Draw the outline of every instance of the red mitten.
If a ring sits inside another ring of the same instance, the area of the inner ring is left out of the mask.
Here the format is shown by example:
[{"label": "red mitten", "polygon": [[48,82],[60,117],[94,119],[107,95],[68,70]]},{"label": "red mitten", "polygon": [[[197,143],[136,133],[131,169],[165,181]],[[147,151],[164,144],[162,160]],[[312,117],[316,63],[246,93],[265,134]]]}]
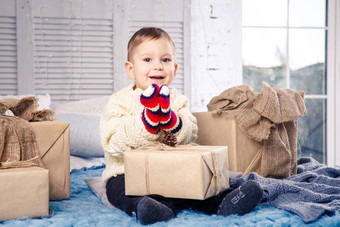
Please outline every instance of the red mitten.
[{"label": "red mitten", "polygon": [[169,131],[174,134],[180,130],[182,126],[182,121],[180,117],[177,117],[176,113],[171,110],[170,105],[170,93],[169,89],[167,85],[162,85],[160,89],[159,96],[159,103],[161,108],[160,125],[161,128],[166,131]]},{"label": "red mitten", "polygon": [[156,84],[152,84],[143,92],[140,98],[140,101],[144,108],[143,112],[141,117],[145,127],[149,132],[154,134],[158,132],[160,128],[159,129],[160,116],[159,97],[159,93],[160,87]]}]

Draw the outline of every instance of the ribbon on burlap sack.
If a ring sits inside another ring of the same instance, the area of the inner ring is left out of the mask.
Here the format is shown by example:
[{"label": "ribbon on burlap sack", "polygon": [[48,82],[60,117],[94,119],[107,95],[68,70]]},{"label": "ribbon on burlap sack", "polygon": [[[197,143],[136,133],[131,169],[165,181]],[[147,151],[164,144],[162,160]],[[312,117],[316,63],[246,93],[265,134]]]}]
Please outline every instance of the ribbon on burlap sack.
[{"label": "ribbon on burlap sack", "polygon": [[216,195],[225,188],[223,183],[221,179],[219,179],[223,177],[222,171],[223,173],[223,166],[219,166],[216,157],[215,152],[198,145],[199,144],[193,143],[183,145],[172,147],[174,146],[169,146],[159,142],[155,142],[153,143],[148,145],[142,146],[134,150],[135,151],[141,151],[145,152],[145,174],[146,190],[147,194],[150,194],[149,165],[149,152],[157,150],[158,151],[197,151],[197,149],[208,152],[211,154],[212,162],[212,166],[210,166],[206,163],[209,168],[212,172],[213,174],[212,178],[214,179],[215,183],[215,190],[214,195]]},{"label": "ribbon on burlap sack", "polygon": [[[260,174],[265,177],[284,178],[296,174],[297,133],[298,128],[296,119],[306,114],[307,111],[304,102],[304,92],[287,89],[271,88],[267,83],[263,82],[262,92],[260,94],[254,93],[252,88],[247,85],[238,86],[228,89],[212,99],[207,106],[209,111],[212,111],[219,115],[235,119],[240,129],[244,133],[250,138],[263,144],[263,149],[254,157],[258,159],[261,155],[261,169]],[[247,172],[256,170],[248,168]],[[255,159],[251,164],[258,163]],[[241,96],[238,100],[237,96]]]}]

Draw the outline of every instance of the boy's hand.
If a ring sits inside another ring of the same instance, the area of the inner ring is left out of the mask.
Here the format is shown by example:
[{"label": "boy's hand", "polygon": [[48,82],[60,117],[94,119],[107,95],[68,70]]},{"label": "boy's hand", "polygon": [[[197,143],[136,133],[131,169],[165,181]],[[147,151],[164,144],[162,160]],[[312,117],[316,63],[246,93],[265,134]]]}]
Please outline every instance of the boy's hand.
[{"label": "boy's hand", "polygon": [[158,85],[156,84],[152,84],[143,92],[140,98],[140,101],[144,108],[143,112],[141,117],[145,127],[149,132],[154,134],[158,132],[160,128],[159,126],[160,118],[159,94],[160,89]]},{"label": "boy's hand", "polygon": [[170,105],[170,93],[169,89],[167,85],[162,85],[160,89],[159,96],[159,101],[161,113],[160,116],[160,128],[161,128],[166,131],[169,131],[174,134],[180,130],[182,126],[182,123],[181,118],[177,117],[177,115],[171,110]]}]

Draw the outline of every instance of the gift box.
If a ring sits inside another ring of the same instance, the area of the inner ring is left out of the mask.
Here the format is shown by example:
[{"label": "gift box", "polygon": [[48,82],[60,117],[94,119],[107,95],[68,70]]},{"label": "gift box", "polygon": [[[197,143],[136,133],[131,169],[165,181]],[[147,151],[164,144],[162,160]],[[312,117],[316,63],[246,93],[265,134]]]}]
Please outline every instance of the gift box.
[{"label": "gift box", "polygon": [[198,112],[192,114],[196,117],[198,126],[198,137],[195,142],[200,145],[211,145],[228,146],[229,169],[237,172],[241,172],[245,175],[251,172],[256,172],[261,174],[261,161],[263,144],[251,139],[240,130],[234,119],[222,117],[214,114],[211,112]]},{"label": "gift box", "polygon": [[202,200],[217,194],[221,191],[229,187],[228,156],[228,147],[224,146],[206,146],[182,145],[175,147],[165,146],[157,146],[143,147],[136,150],[128,151],[124,153],[125,183],[125,191],[126,195],[130,195],[141,196],[149,194],[157,194],[172,198],[198,199]]},{"label": "gift box", "polygon": [[0,169],[0,221],[15,219],[23,217],[34,217],[49,216],[49,171],[39,167],[31,167],[27,168],[20,168]]},{"label": "gift box", "polygon": [[50,200],[58,200],[65,199],[70,197],[70,130],[69,123],[62,122],[48,121],[43,121],[39,122],[31,122],[30,124],[35,135],[35,137],[44,167],[50,171],[49,176]]}]

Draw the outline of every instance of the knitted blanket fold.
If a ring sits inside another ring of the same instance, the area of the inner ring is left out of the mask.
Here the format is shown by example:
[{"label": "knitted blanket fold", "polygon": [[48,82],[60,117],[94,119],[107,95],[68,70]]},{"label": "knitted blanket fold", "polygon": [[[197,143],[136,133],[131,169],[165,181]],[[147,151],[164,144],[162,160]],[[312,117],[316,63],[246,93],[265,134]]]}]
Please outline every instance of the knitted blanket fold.
[{"label": "knitted blanket fold", "polygon": [[[8,168],[36,166],[43,167],[34,133],[31,128],[29,121],[49,120],[54,119],[54,111],[45,109],[46,110],[35,111],[38,105],[36,97],[28,97],[21,99],[6,99],[0,100],[0,168]],[[6,111],[12,112],[14,116],[9,116],[5,115]]]},{"label": "knitted blanket fold", "polygon": [[340,168],[332,168],[319,163],[312,158],[300,158],[298,161],[298,174],[282,180],[262,177],[256,173],[252,173],[246,176],[238,178],[230,178],[230,187],[237,187],[250,180],[254,180],[258,182],[264,190],[264,194],[262,199],[262,203],[267,202],[272,205],[298,214],[304,222],[311,222],[316,220],[322,215],[326,213],[333,213],[340,208]]}]

